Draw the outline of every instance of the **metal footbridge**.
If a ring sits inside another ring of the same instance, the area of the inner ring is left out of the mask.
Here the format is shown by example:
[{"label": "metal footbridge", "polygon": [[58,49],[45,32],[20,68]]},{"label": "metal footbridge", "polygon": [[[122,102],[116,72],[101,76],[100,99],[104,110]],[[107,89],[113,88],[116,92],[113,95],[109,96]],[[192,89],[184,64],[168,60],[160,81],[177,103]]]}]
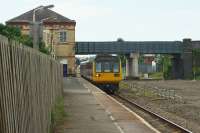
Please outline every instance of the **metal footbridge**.
[{"label": "metal footbridge", "polygon": [[179,41],[145,41],[141,42],[127,41],[119,42],[115,41],[117,42],[76,42],[76,54],[118,54],[128,54],[132,53],[151,54],[178,54],[182,53],[183,49],[183,42]]}]

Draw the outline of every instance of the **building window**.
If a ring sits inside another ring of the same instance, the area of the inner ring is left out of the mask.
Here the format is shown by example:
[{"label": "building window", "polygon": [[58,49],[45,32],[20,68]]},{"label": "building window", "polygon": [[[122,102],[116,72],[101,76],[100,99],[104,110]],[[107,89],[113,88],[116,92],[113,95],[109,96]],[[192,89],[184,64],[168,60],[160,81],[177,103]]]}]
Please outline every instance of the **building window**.
[{"label": "building window", "polygon": [[59,41],[62,43],[67,42],[67,32],[66,31],[62,31],[60,32],[59,33]]}]

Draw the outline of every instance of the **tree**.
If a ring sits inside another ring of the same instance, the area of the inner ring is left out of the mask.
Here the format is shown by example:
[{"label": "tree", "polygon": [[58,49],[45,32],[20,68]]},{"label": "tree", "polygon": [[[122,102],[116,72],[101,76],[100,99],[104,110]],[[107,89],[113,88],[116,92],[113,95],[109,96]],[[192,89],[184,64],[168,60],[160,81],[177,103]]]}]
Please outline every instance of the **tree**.
[{"label": "tree", "polygon": [[200,49],[195,49],[192,51],[193,59],[193,71],[194,79],[196,79],[196,77],[200,72],[199,66],[198,65],[198,61],[200,57]]},{"label": "tree", "polygon": [[[28,35],[22,35],[20,28],[11,26],[7,26],[2,24],[0,24],[0,34],[5,36],[7,37],[9,41],[14,40],[20,43],[29,47],[33,47],[33,42],[32,37],[31,37]],[[46,48],[44,42],[43,43],[41,38],[39,44],[39,51],[43,53],[48,54],[50,53],[48,48]]]},{"label": "tree", "polygon": [[118,37],[117,42],[124,42],[124,39],[123,38],[119,38]]},{"label": "tree", "polygon": [[5,36],[10,40],[15,40],[19,41],[21,36],[21,32],[19,28],[14,27],[6,26],[2,24],[0,24],[0,34],[1,34]]}]

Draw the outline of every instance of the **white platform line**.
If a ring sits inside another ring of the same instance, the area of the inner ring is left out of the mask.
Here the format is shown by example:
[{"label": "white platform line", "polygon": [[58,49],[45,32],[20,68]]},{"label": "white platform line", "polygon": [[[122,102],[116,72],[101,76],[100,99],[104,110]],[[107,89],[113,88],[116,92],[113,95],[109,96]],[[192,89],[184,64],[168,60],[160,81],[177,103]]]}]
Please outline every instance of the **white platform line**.
[{"label": "white platform line", "polygon": [[[108,95],[97,87],[91,84],[87,81],[85,79],[86,82],[99,91],[99,93],[101,93],[105,95],[112,100],[117,103],[129,112],[133,114],[135,116],[148,127],[153,131],[156,133],[162,133],[156,129],[150,124],[145,120],[130,109],[118,101],[112,97]],[[114,122],[114,123],[120,131],[121,133],[125,133],[124,132],[117,122]],[[112,116],[112,119],[110,120],[115,119],[113,117],[109,111],[105,111],[111,115],[109,116]],[[94,93],[90,88],[90,87],[87,88],[91,90],[89,91],[94,94],[92,95],[95,95],[95,91]],[[105,108],[102,104],[101,105]],[[84,80],[83,78],[82,80]]]},{"label": "white platform line", "polygon": [[145,120],[137,114],[127,107],[112,97],[108,95],[107,95],[110,99],[114,101],[120,105],[128,111],[134,115],[147,126],[152,130],[157,133],[162,133],[156,129],[150,124]]},{"label": "white platform line", "polygon": [[[107,110],[106,111],[106,112],[109,116],[111,120],[112,120],[114,124],[120,132],[121,133],[125,133],[123,130],[116,121],[117,120],[113,117],[111,112]],[[103,105],[102,104],[102,106],[103,106]]]}]

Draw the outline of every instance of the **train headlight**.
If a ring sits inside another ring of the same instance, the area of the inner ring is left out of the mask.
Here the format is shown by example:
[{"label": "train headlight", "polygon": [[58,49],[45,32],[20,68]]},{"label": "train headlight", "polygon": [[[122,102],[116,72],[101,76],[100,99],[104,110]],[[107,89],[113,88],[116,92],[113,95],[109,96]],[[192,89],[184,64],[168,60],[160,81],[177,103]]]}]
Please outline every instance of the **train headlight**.
[{"label": "train headlight", "polygon": [[96,77],[100,77],[100,74],[96,74]]}]

